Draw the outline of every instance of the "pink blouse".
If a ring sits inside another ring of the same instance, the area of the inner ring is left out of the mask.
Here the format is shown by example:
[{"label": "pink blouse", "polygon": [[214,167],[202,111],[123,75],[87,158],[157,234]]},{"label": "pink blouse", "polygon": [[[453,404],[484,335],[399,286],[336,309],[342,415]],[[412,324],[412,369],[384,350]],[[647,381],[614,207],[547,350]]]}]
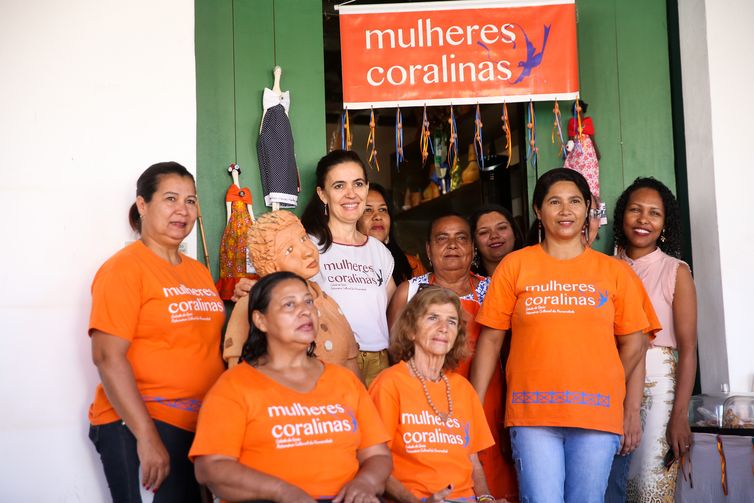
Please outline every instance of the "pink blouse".
[{"label": "pink blouse", "polygon": [[654,251],[636,260],[629,258],[622,249],[617,256],[628,263],[641,280],[649,296],[663,329],[657,333],[652,345],[673,348],[677,346],[674,330],[673,309],[673,301],[678,267],[682,264],[689,266],[684,262],[666,254],[658,248]]}]

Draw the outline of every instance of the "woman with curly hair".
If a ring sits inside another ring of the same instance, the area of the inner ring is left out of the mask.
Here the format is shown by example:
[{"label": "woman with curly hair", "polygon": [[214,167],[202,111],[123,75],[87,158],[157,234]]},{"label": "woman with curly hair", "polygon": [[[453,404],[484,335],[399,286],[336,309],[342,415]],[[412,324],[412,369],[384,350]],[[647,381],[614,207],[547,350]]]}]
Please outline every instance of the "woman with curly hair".
[{"label": "woman with curly hair", "polygon": [[436,285],[425,285],[405,307],[391,330],[391,355],[398,363],[380,374],[371,385],[370,393],[391,438],[388,443],[393,456],[394,467],[386,487],[387,496],[393,501],[411,503],[422,501],[431,503],[444,501],[493,502],[477,453],[493,445],[494,441],[479,399],[468,381],[454,371],[468,354],[461,302],[456,294],[450,290]]},{"label": "woman with curly hair", "polygon": [[628,386],[645,389],[642,404],[634,404],[634,414],[641,417],[643,428],[642,440],[631,458],[616,459],[606,501],[631,501],[666,501],[674,498],[678,462],[667,469],[663,466],[665,455],[671,450],[676,461],[688,452],[692,438],[687,418],[689,402],[695,380],[697,335],[696,330],[697,309],[695,288],[689,266],[680,259],[680,223],[678,203],[670,190],[661,182],[653,178],[637,178],[617,200],[614,217],[614,235],[619,258],[627,262],[640,278],[650,297],[663,329],[657,333],[646,355],[646,366],[639,365],[629,378]]}]

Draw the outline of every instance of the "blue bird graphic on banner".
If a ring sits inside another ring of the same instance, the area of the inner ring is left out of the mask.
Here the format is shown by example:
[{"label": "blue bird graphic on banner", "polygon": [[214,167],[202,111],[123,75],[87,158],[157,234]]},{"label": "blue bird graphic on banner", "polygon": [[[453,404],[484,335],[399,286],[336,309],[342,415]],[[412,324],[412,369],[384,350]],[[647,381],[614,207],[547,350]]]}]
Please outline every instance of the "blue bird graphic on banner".
[{"label": "blue bird graphic on banner", "polygon": [[527,51],[527,60],[518,62],[518,66],[523,68],[522,72],[512,84],[517,84],[530,75],[532,70],[541,64],[543,56],[549,35],[551,25],[544,25],[544,36],[541,50],[536,53],[536,47],[532,44],[523,28],[520,29],[523,32],[525,39]]}]

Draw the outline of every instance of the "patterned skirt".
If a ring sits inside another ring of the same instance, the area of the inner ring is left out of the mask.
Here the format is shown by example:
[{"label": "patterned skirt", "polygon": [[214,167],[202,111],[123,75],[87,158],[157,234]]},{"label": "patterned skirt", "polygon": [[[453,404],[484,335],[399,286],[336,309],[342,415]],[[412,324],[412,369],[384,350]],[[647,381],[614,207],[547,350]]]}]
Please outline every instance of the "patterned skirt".
[{"label": "patterned skirt", "polygon": [[563,167],[575,170],[582,174],[588,183],[592,194],[598,197],[600,193],[599,178],[599,162],[591,138],[587,135],[585,135],[582,142],[577,141],[572,151],[567,154]]},{"label": "patterned skirt", "polygon": [[641,414],[643,434],[639,445],[632,457],[629,472],[627,488],[627,502],[651,503],[674,502],[678,463],[674,463],[667,471],[663,465],[663,459],[669,448],[666,438],[666,431],[673,405],[676,380],[676,359],[673,348],[661,347],[653,347],[648,350],[646,356],[646,369],[645,386]]}]

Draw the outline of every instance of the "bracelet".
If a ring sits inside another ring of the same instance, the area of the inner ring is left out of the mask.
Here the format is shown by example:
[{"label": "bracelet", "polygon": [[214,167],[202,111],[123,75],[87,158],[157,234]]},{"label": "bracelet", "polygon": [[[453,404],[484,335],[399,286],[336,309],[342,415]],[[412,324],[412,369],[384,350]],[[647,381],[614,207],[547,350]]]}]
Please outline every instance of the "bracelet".
[{"label": "bracelet", "polygon": [[495,497],[490,494],[484,494],[476,497],[476,501],[480,503],[483,502],[492,502],[492,503],[496,502],[496,501]]}]

